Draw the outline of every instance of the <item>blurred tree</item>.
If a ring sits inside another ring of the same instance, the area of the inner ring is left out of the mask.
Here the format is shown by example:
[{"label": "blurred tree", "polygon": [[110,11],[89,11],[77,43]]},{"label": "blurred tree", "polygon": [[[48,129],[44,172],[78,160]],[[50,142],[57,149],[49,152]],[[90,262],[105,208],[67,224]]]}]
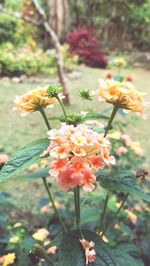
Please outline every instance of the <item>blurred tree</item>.
[{"label": "blurred tree", "polygon": [[69,7],[68,0],[46,0],[48,1],[49,11],[49,23],[59,38],[59,39],[63,38],[64,33],[66,33],[68,29],[70,19],[69,12]]}]

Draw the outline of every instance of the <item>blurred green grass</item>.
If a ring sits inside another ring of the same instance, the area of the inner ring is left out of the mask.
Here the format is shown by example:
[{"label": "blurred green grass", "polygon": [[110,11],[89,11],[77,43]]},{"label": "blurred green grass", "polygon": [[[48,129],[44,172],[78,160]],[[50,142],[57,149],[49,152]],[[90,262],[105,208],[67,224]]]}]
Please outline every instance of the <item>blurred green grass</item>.
[{"label": "blurred green grass", "polygon": [[[43,84],[30,84],[20,83],[18,84],[6,81],[0,80],[0,143],[3,147],[5,152],[10,155],[18,149],[28,143],[40,138],[48,136],[46,135],[47,130],[43,121],[39,113],[34,113],[21,118],[20,113],[12,111],[14,96],[23,94],[28,90],[36,88],[39,86],[43,86]],[[98,79],[103,77],[105,71],[81,66],[77,69],[82,73],[82,77],[72,80],[67,80],[68,91],[70,96],[71,105],[66,109],[72,112],[89,109],[93,107],[97,111],[101,110],[105,107],[109,107],[109,105],[104,103],[98,102],[96,98],[94,102],[87,104],[87,102],[83,103],[78,94],[79,89],[84,88],[88,88],[94,91],[98,86]],[[0,191],[11,192],[14,202],[28,210],[33,209],[37,200],[42,197],[46,196],[40,180],[31,182],[32,184],[26,181],[21,182],[14,179],[0,184]],[[144,150],[147,162],[147,167],[150,162],[149,149],[150,151],[150,126],[149,122],[150,116],[150,112],[149,108],[146,108],[146,119],[138,119],[136,123],[131,122],[131,114],[129,114],[129,120],[130,122],[127,130],[132,139],[140,142]],[[150,76],[148,71],[140,68],[132,70],[130,69],[124,70],[124,74],[132,74],[135,86],[141,91],[146,93],[145,99],[150,102]],[[47,116],[61,114],[60,108],[57,104],[53,109],[47,109]],[[57,126],[56,122],[52,121],[52,127]],[[138,117],[135,113],[134,117]]]}]

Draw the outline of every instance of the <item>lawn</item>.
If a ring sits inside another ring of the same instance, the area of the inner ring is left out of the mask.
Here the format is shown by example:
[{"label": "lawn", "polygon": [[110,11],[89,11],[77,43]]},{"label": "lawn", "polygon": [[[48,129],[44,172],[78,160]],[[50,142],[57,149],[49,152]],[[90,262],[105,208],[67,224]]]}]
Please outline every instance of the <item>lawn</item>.
[{"label": "lawn", "polygon": [[[13,102],[15,95],[21,95],[27,91],[43,84],[24,84],[26,83],[18,84],[0,80],[0,112],[1,116],[0,131],[0,143],[3,147],[5,152],[10,155],[22,146],[32,141],[46,136],[46,128],[44,123],[41,118],[39,113],[34,113],[25,117],[21,117],[19,113],[12,111],[13,106]],[[93,69],[81,66],[79,69],[82,74],[81,78],[67,81],[68,90],[70,95],[71,105],[67,108],[72,112],[76,110],[87,110],[86,103],[83,104],[78,95],[79,88],[88,88],[94,91],[98,86],[98,79],[104,75],[104,70]],[[14,179],[5,183],[1,184],[1,191],[11,192],[13,196],[13,200],[17,202],[21,206],[28,210],[34,207],[35,202],[44,192],[40,185],[40,181],[34,181],[32,187],[28,182],[24,181],[23,185]],[[138,119],[136,123],[130,123],[129,128],[130,135],[132,139],[141,143],[144,150],[147,161],[147,168],[150,161],[149,153],[150,147],[150,141],[149,137],[150,133],[150,128],[149,124],[150,112],[147,107],[146,112],[146,119]],[[132,72],[135,82],[136,87],[147,94],[145,98],[150,102],[149,89],[150,77],[148,71],[143,69],[134,69]],[[56,105],[55,109],[46,110],[49,117],[60,112],[60,107]],[[107,104],[98,102],[95,98],[94,102],[95,110],[99,110]],[[131,70],[125,70],[125,72],[129,74]],[[56,125],[53,120],[52,126]],[[90,109],[90,103],[87,108]],[[129,113],[129,121],[131,117]]]}]

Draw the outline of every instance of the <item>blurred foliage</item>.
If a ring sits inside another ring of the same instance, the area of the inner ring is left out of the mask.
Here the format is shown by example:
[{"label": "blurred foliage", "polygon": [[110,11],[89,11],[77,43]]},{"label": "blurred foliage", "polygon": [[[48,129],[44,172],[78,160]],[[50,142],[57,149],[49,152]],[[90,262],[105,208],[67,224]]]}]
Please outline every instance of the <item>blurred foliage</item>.
[{"label": "blurred foliage", "polygon": [[150,30],[149,26],[150,16],[150,0],[124,0],[126,1],[118,0],[114,0],[110,1],[104,0],[100,0],[86,1],[86,6],[84,0],[79,1],[69,0],[70,4],[70,8],[72,16],[72,26],[86,25],[87,26],[96,27],[98,37],[101,41],[104,46],[111,48],[123,48],[127,46],[131,47],[132,43],[135,46],[142,48],[148,48],[150,44]]},{"label": "blurred foliage", "polygon": [[0,17],[0,41],[1,43],[9,41],[12,42],[16,41],[15,40],[14,32],[15,32],[17,26],[17,22],[16,19],[6,14],[1,14]]},{"label": "blurred foliage", "polygon": [[[13,76],[14,75],[19,76],[23,74],[30,75],[32,75],[38,73],[49,73],[54,74],[56,70],[55,57],[55,53],[48,55],[44,53],[42,49],[35,47],[34,49],[31,45],[27,44],[22,47],[16,48],[10,43],[6,43],[6,44],[1,46],[0,53],[0,61],[1,75]],[[32,39],[31,40],[33,47],[35,43]],[[42,60],[42,65],[41,63]]]},{"label": "blurred foliage", "polygon": [[[76,1],[72,0],[68,0],[70,8],[70,31],[72,31],[72,28],[79,26],[92,27],[96,29],[96,36],[100,41],[103,47],[110,49],[123,48],[130,48],[137,47],[141,49],[148,49],[150,44],[150,0],[114,0],[110,1],[104,0],[87,0],[85,5],[85,0]],[[14,12],[21,12],[24,4],[28,0],[4,0],[3,3],[4,7]],[[9,31],[13,31],[15,23],[13,19],[8,17],[3,20],[7,23],[3,23],[3,32],[4,30],[7,37]],[[38,0],[44,9],[48,18],[49,16],[48,0]],[[10,36],[12,40],[12,33],[10,32]],[[1,24],[3,17],[3,15],[0,21]],[[41,29],[39,28],[38,32],[41,32]],[[30,24],[30,28],[32,28]]]},{"label": "blurred foliage", "polygon": [[[56,73],[57,72],[56,59],[56,53],[54,49],[48,50],[44,52],[42,49],[37,47],[36,43],[33,39],[28,37],[28,43],[25,44],[16,48],[12,43],[6,43],[0,46],[0,75],[5,76],[14,76],[12,75],[19,76],[25,74],[29,76],[31,75],[43,73],[44,74],[48,74],[52,75]],[[63,47],[62,45],[62,53],[64,60],[65,70],[68,72],[72,70],[74,68],[78,58],[75,56],[70,57],[68,54],[68,46],[64,45]]]}]

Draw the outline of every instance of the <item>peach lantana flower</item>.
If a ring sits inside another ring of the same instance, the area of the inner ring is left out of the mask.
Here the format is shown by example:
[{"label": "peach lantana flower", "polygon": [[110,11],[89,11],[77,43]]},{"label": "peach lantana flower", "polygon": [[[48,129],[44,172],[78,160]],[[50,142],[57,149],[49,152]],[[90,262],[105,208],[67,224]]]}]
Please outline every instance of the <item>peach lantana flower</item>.
[{"label": "peach lantana flower", "polygon": [[87,240],[83,239],[81,241],[81,239],[79,240],[82,245],[83,249],[84,247],[85,253],[86,266],[88,266],[88,263],[94,262],[96,257],[96,252],[94,248],[93,249],[94,245],[94,242],[90,241],[89,243]]},{"label": "peach lantana flower", "polygon": [[2,255],[4,256],[0,257],[0,265],[5,266],[12,265],[14,262],[16,258],[16,257],[15,253],[9,253],[6,255]]},{"label": "peach lantana flower", "polygon": [[22,96],[16,96],[15,101],[14,99],[15,105],[16,106],[12,109],[14,110],[18,110],[22,111],[23,116],[24,115],[28,113],[37,111],[40,107],[53,106],[54,102],[55,104],[55,99],[54,97],[50,98],[47,95],[47,88],[40,88],[27,92],[26,94]]},{"label": "peach lantana flower", "polygon": [[43,242],[49,235],[49,231],[44,228],[41,228],[36,231],[38,232],[35,232],[32,236],[35,240]]},{"label": "peach lantana flower", "polygon": [[118,67],[125,67],[126,66],[126,62],[124,58],[118,57],[119,58],[115,58],[114,63],[115,66]]},{"label": "peach lantana flower", "polygon": [[63,191],[67,191],[74,188],[78,186],[83,186],[84,191],[91,192],[95,187],[96,178],[94,173],[98,168],[103,169],[106,164],[114,164],[115,160],[113,156],[110,156],[109,152],[109,148],[110,144],[108,140],[96,132],[89,128],[85,125],[79,125],[75,128],[73,125],[69,125],[63,124],[59,130],[52,130],[48,132],[49,137],[51,141],[48,151],[51,157],[55,158],[50,165],[50,175],[56,178],[58,185]]},{"label": "peach lantana flower", "polygon": [[134,112],[141,113],[143,112],[144,100],[142,95],[139,91],[135,90],[133,84],[129,82],[122,82],[116,81],[112,79],[108,79],[106,80],[100,79],[100,84],[99,88],[96,93],[99,97],[99,100],[105,100],[105,101],[114,105],[119,108],[121,108],[133,111]]},{"label": "peach lantana flower", "polygon": [[14,236],[10,238],[9,241],[10,243],[14,244],[18,242],[19,241],[19,237],[18,236]]}]

